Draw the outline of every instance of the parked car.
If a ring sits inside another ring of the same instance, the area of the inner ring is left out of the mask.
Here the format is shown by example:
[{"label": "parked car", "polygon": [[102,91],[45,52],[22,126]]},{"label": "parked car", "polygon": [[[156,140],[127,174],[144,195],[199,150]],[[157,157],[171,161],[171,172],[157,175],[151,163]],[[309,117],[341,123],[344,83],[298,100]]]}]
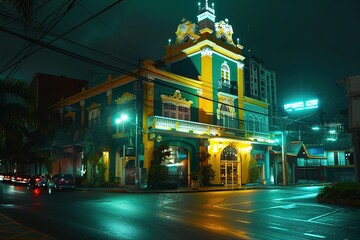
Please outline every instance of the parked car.
[{"label": "parked car", "polygon": [[33,176],[29,182],[28,187],[28,189],[39,189],[37,188],[46,189],[55,189],[56,186],[54,180],[49,176],[35,175],[37,176]]},{"label": "parked car", "polygon": [[3,177],[3,181],[6,182],[11,182],[12,178],[13,175],[14,177],[14,173],[4,173]]},{"label": "parked car", "polygon": [[27,188],[30,189],[38,188],[40,187],[39,182],[44,178],[45,178],[44,176],[40,175],[35,175],[31,177],[29,181],[28,186]]},{"label": "parked car", "polygon": [[74,190],[75,186],[75,181],[73,175],[69,174],[57,174],[53,176],[53,179],[55,183],[55,189],[60,190],[68,189],[70,190]]},{"label": "parked car", "polygon": [[22,184],[28,184],[31,177],[29,176],[31,175],[25,174],[15,174],[17,175],[13,175],[11,178],[11,180],[13,183]]}]

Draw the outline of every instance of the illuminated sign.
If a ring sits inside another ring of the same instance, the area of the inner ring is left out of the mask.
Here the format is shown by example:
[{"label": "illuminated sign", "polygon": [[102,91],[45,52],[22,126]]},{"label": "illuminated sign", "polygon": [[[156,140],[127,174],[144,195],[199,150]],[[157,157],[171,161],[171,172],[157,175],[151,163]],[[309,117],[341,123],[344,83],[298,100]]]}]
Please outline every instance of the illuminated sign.
[{"label": "illuminated sign", "polygon": [[313,100],[302,101],[291,103],[285,104],[284,106],[284,110],[288,112],[292,112],[306,110],[314,109],[318,108],[318,99],[311,99]]}]

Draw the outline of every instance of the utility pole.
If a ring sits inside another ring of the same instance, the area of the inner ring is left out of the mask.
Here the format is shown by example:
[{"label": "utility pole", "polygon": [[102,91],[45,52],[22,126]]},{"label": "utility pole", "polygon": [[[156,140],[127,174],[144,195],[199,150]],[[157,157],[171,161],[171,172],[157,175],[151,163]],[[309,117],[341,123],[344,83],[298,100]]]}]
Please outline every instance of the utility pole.
[{"label": "utility pole", "polygon": [[287,142],[287,132],[285,131],[283,131],[281,132],[282,136],[282,166],[283,184],[284,186],[288,185],[287,176]]}]

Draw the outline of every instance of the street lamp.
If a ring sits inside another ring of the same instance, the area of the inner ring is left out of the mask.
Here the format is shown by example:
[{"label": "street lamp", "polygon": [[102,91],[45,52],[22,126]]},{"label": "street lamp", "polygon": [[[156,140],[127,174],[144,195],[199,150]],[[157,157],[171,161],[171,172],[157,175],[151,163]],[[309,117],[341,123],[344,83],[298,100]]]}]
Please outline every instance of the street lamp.
[{"label": "street lamp", "polygon": [[287,184],[287,157],[286,140],[287,136],[286,131],[275,131],[274,134],[281,134],[282,154],[282,169],[283,181],[283,185],[286,186]]},{"label": "street lamp", "polygon": [[138,129],[140,129],[142,133],[143,132],[143,128],[138,125],[138,115],[139,114],[135,113],[135,123],[128,121],[128,115],[125,114],[121,114],[120,117],[115,119],[115,121],[117,125],[123,122],[126,122],[131,124],[134,126],[135,126],[136,131],[135,132],[135,159],[137,171],[137,182],[138,188],[141,188],[141,172],[140,163],[138,155]]}]

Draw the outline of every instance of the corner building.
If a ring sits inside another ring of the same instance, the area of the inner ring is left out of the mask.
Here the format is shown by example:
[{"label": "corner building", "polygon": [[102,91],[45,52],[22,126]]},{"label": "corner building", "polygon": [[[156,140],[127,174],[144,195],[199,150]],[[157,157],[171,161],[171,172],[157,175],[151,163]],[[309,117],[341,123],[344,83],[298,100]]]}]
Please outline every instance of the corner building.
[{"label": "corner building", "polygon": [[[223,184],[227,186],[239,186],[253,181],[269,184],[273,183],[269,155],[272,144],[268,130],[268,103],[244,96],[244,57],[242,53],[243,46],[232,41],[233,29],[227,20],[215,21],[215,9],[206,2],[204,6],[200,5],[196,23],[184,18],[176,28],[176,41],[169,41],[164,59],[161,63],[148,60],[142,62],[140,68],[117,77],[109,76],[107,81],[61,101],[56,105],[63,122],[71,123],[77,133],[83,128],[92,132],[95,139],[106,139],[100,142],[104,150],[105,180],[118,179],[121,185],[137,185],[140,176],[141,185],[146,185],[146,175],[155,158],[156,149],[164,143],[171,148],[171,156],[162,163],[168,167],[169,181],[176,182],[178,186],[190,186],[190,172],[199,171],[201,167],[211,164],[216,173],[214,184]],[[72,165],[91,171],[90,163],[80,159]],[[251,175],[254,164],[261,174],[254,180]],[[204,150],[211,154],[209,159],[203,162],[200,156]],[[125,113],[128,117],[128,121],[119,121]],[[82,139],[75,144],[87,144]],[[63,121],[67,117],[71,117],[71,120]],[[87,146],[83,146],[83,152]]]}]

